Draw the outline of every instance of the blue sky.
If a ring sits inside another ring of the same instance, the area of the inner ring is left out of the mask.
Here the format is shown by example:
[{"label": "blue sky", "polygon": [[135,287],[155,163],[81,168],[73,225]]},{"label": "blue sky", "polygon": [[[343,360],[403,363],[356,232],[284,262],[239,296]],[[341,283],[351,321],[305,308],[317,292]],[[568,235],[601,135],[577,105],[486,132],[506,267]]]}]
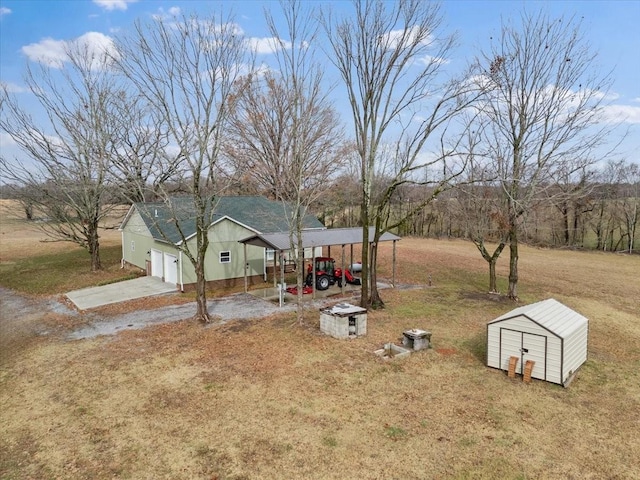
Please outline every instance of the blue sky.
[{"label": "blue sky", "polygon": [[[262,10],[267,7],[275,13],[279,11],[278,3],[267,1],[232,1],[220,2],[188,0],[157,1],[153,0],[0,0],[0,80],[18,95],[29,95],[21,91],[24,86],[22,77],[27,63],[37,56],[54,59],[60,54],[65,42],[81,38],[88,42],[105,42],[111,37],[129,29],[135,19],[147,20],[156,15],[166,15],[179,9],[182,13],[217,11],[222,7],[235,13],[236,20],[247,36],[262,39],[268,36]],[[450,60],[451,68],[463,67],[480,49],[487,46],[490,37],[499,35],[501,19],[518,16],[523,7],[532,12],[542,7],[552,15],[575,15],[581,19],[591,46],[598,53],[603,72],[613,71],[612,105],[608,108],[611,120],[623,121],[630,131],[620,150],[620,156],[636,162],[640,161],[640,54],[640,0],[605,1],[490,1],[457,0],[442,2],[445,27],[444,31],[449,33],[458,32],[459,46]],[[11,154],[11,141],[0,131],[0,147],[4,155]],[[333,1],[334,8],[345,9],[350,5],[343,1]],[[344,100],[337,98],[335,103],[344,104]]]}]

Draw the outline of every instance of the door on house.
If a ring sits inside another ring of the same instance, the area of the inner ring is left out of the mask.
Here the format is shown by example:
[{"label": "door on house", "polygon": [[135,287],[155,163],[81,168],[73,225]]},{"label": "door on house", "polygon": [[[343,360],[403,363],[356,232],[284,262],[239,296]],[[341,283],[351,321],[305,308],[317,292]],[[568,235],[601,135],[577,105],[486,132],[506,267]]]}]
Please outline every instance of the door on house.
[{"label": "door on house", "polygon": [[163,265],[162,261],[163,255],[161,251],[153,250],[152,248],[151,253],[151,276],[162,278],[163,276]]},{"label": "door on house", "polygon": [[177,284],[177,256],[165,253],[164,256],[164,281],[168,283]]},{"label": "door on house", "polygon": [[531,377],[541,379],[546,379],[546,360],[547,340],[545,336],[541,335],[527,333],[505,328],[500,328],[500,365],[503,370],[508,370],[510,356],[516,356],[519,360],[516,369],[516,373],[522,374],[524,370],[524,366],[527,360],[531,360],[535,362]]}]

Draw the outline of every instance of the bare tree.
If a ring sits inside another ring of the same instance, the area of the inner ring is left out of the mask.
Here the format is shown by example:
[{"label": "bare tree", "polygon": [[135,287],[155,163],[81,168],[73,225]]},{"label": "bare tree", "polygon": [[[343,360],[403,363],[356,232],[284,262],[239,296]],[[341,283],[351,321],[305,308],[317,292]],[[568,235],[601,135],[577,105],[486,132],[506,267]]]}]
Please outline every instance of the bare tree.
[{"label": "bare tree", "polygon": [[[334,23],[328,15],[322,18],[332,50],[330,57],[337,68],[345,86],[353,120],[355,141],[360,162],[361,198],[361,223],[363,228],[362,275],[362,306],[383,306],[376,284],[377,245],[381,234],[400,225],[399,219],[391,220],[389,206],[397,187],[410,182],[419,183],[419,173],[436,164],[441,175],[434,179],[436,195],[450,184],[451,177],[460,173],[460,169],[444,162],[455,149],[455,145],[435,144],[442,147],[437,154],[428,157],[424,150],[438,133],[438,129],[447,125],[453,117],[467,106],[469,86],[466,82],[442,81],[441,70],[454,44],[453,36],[438,36],[441,22],[440,7],[435,3],[416,0],[401,0],[390,4],[379,0],[356,0],[355,4],[355,18],[346,18]],[[373,190],[375,177],[383,171],[391,180],[375,200]],[[374,239],[369,236],[369,226],[375,226]],[[424,205],[418,205],[411,215],[421,210]]]},{"label": "bare tree", "polygon": [[228,153],[255,181],[267,189],[273,197],[283,202],[289,228],[290,252],[296,252],[298,304],[297,310],[298,322],[303,323],[304,248],[303,241],[304,219],[310,208],[331,186],[330,180],[342,163],[342,137],[339,120],[327,97],[327,92],[323,86],[323,70],[314,57],[314,49],[317,43],[317,29],[313,26],[311,13],[297,0],[281,2],[288,40],[284,41],[272,16],[266,13],[278,67],[276,71],[259,72],[248,77],[242,93],[236,97],[233,120],[230,124]]},{"label": "bare tree", "polygon": [[144,96],[123,88],[113,97],[113,101],[119,103],[120,117],[110,119],[113,125],[112,130],[117,141],[113,142],[110,157],[110,182],[121,201],[130,202],[141,202],[157,199],[157,192],[169,187],[165,184],[176,175],[176,164],[168,153],[169,139],[165,125],[160,120],[157,114]]},{"label": "bare tree", "polygon": [[34,116],[21,106],[16,96],[12,96],[3,85],[0,95],[0,127],[10,135],[24,153],[24,158],[0,159],[3,175],[19,188],[21,200],[31,209],[35,208],[46,220],[38,224],[52,241],[70,241],[89,251],[92,271],[101,269],[99,234],[100,224],[111,208],[112,198],[107,180],[114,139],[112,118],[121,118],[120,106],[112,100],[119,87],[112,74],[106,52],[97,51],[76,43],[68,45],[65,63],[53,66],[41,64],[28,68],[25,79],[30,93],[44,112]]},{"label": "bare tree", "polygon": [[469,165],[464,176],[465,181],[456,189],[457,198],[464,227],[465,236],[471,240],[488,264],[489,270],[489,293],[498,293],[496,268],[497,262],[507,242],[508,236],[508,229],[503,206],[504,200],[501,194],[499,186],[495,182],[496,174],[481,163],[476,165],[474,156],[471,156]]},{"label": "bare tree", "polygon": [[489,122],[484,131],[487,151],[496,171],[505,200],[504,216],[507,220],[510,256],[508,296],[517,300],[518,270],[518,247],[522,219],[542,191],[555,183],[553,179],[560,173],[569,174],[567,167],[578,158],[573,167],[576,171],[584,168],[594,161],[593,151],[603,144],[610,129],[597,124],[610,79],[597,75],[595,56],[589,49],[580,31],[580,24],[573,19],[552,19],[543,13],[534,14],[522,13],[520,26],[508,23],[503,26],[501,36],[476,62],[477,81],[488,90],[480,107],[485,120]]},{"label": "bare tree", "polygon": [[618,163],[621,180],[621,190],[618,201],[617,210],[619,210],[622,220],[624,235],[627,240],[626,249],[629,253],[633,253],[634,246],[637,228],[640,216],[640,165],[623,161]]},{"label": "bare tree", "polygon": [[[245,39],[231,16],[215,17],[184,16],[157,20],[145,25],[138,22],[132,35],[122,38],[119,43],[117,63],[120,73],[126,77],[150,106],[162,132],[166,132],[168,143],[167,153],[175,152],[163,171],[176,172],[173,178],[188,190],[186,197],[176,201],[168,190],[161,185],[153,193],[161,198],[172,215],[182,240],[177,246],[194,266],[196,277],[196,320],[210,322],[206,296],[205,258],[209,241],[209,228],[212,222],[217,197],[225,187],[222,174],[221,145],[222,133],[226,127],[235,83],[248,67],[249,56]],[[195,225],[195,250],[192,250],[178,219],[183,217],[185,207],[191,211]]]}]

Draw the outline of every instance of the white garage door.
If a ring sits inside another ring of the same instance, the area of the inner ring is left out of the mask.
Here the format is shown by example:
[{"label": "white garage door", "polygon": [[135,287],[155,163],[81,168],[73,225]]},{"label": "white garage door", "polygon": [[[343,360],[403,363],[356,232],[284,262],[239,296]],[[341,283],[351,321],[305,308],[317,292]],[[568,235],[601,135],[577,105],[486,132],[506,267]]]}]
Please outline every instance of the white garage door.
[{"label": "white garage door", "polygon": [[164,281],[168,283],[177,284],[177,256],[165,253],[164,256]]},{"label": "white garage door", "polygon": [[163,276],[163,262],[162,258],[163,258],[162,252],[151,249],[151,276],[162,278]]}]

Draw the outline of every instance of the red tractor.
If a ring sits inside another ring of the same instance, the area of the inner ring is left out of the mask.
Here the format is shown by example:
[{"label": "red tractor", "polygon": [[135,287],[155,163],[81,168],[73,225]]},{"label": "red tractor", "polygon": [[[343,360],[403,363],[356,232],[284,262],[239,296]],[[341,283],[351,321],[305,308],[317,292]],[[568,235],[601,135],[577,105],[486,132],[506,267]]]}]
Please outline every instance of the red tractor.
[{"label": "red tractor", "polygon": [[[317,290],[327,290],[332,285],[337,283],[340,288],[342,287],[342,268],[335,268],[335,259],[328,257],[317,257],[315,260],[315,265],[316,287]],[[344,274],[345,281],[349,284],[356,285],[361,285],[360,279],[353,276],[349,269],[345,269]],[[313,284],[313,272],[312,265],[308,264],[307,273],[305,285],[310,286]]]}]

